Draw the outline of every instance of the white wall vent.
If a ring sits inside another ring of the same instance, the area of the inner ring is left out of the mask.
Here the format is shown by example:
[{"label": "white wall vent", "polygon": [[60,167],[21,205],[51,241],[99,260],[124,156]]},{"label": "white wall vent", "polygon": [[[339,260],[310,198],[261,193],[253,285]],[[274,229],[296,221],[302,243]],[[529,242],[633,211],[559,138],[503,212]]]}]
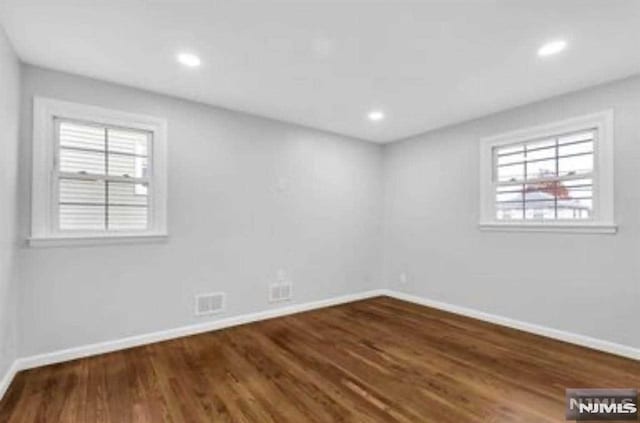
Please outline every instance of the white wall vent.
[{"label": "white wall vent", "polygon": [[225,293],[210,293],[208,294],[204,294],[196,295],[195,300],[195,312],[196,316],[202,316],[214,314],[218,313],[224,310],[225,304]]},{"label": "white wall vent", "polygon": [[276,283],[269,286],[269,302],[276,302],[287,301],[291,300],[292,296],[292,284],[289,282],[284,282],[280,283]]}]

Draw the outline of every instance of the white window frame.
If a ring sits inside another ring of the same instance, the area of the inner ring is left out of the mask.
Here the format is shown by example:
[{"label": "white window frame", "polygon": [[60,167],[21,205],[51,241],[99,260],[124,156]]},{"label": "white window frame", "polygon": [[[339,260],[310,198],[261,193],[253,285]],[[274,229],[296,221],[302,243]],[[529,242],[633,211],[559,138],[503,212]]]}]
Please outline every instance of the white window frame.
[{"label": "white window frame", "polygon": [[[614,117],[613,109],[600,112],[484,138],[480,142],[480,219],[479,226],[481,230],[494,231],[557,232],[594,233],[616,233],[617,229],[614,219]],[[538,220],[506,221],[496,219],[495,200],[496,185],[494,167],[494,150],[498,147],[542,139],[589,129],[597,129],[596,137],[594,141],[593,202],[593,218],[582,220]]]},{"label": "white window frame", "polygon": [[[31,207],[31,234],[28,244],[35,246],[94,245],[161,241],[167,238],[167,125],[166,120],[154,117],[70,102],[40,97],[35,97],[33,104],[32,196]],[[58,231],[56,222],[55,185],[57,180],[54,176],[57,149],[56,118],[148,132],[152,135],[151,156],[151,191],[149,195],[149,229],[142,231],[81,231]]]}]

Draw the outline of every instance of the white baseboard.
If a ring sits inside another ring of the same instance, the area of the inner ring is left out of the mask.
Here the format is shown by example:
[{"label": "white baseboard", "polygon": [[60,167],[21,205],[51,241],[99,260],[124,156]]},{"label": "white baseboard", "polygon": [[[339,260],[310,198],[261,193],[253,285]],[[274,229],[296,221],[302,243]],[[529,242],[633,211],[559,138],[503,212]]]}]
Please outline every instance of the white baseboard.
[{"label": "white baseboard", "polygon": [[467,308],[387,289],[379,289],[322,300],[272,309],[260,312],[225,318],[187,326],[83,346],[46,353],[17,359],[0,381],[0,400],[6,392],[14,377],[19,371],[111,352],[192,335],[203,333],[240,325],[289,315],[379,296],[386,296],[434,308],[547,337],[633,359],[640,360],[640,349],[529,323],[524,322]]},{"label": "white baseboard", "polygon": [[384,295],[384,290],[372,290],[328,299],[282,307],[249,314],[230,317],[182,327],[93,344],[21,358],[16,361],[19,370],[24,370],[72,360],[149,344],[222,329],[253,322],[265,320],[346,303],[373,297]]},{"label": "white baseboard", "polygon": [[9,387],[15,376],[19,372],[18,363],[16,359],[12,364],[7,370],[0,380],[0,399],[2,399]]},{"label": "white baseboard", "polygon": [[429,299],[422,297],[397,291],[389,290],[385,290],[384,295],[417,304],[426,306],[496,324],[524,331],[573,344],[617,355],[636,360],[640,360],[640,349],[599,339],[521,321],[472,309]]}]

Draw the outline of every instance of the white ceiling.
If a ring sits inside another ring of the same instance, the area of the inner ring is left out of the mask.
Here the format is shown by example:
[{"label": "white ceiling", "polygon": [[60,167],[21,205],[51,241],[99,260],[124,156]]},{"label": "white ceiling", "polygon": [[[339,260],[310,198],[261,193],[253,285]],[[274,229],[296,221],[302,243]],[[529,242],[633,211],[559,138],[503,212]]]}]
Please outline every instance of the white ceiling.
[{"label": "white ceiling", "polygon": [[[0,19],[21,58],[28,63],[112,81],[379,142],[385,142],[529,102],[640,72],[640,0],[439,0],[409,1],[389,0],[288,0],[0,0]],[[570,47],[559,55],[542,59],[535,54],[541,43],[558,38],[566,39]],[[202,59],[202,67],[188,70],[175,62],[175,55],[183,50],[197,53]],[[388,118],[374,124],[365,117],[371,109],[382,109]]]}]

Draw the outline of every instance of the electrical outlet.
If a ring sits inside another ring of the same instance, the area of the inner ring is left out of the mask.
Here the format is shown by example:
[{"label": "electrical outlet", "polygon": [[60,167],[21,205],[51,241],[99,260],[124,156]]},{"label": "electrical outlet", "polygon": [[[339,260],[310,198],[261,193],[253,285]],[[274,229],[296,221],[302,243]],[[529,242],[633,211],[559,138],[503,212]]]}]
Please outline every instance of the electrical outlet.
[{"label": "electrical outlet", "polygon": [[399,276],[399,280],[400,284],[406,284],[408,279],[407,274],[406,272],[401,272]]}]

